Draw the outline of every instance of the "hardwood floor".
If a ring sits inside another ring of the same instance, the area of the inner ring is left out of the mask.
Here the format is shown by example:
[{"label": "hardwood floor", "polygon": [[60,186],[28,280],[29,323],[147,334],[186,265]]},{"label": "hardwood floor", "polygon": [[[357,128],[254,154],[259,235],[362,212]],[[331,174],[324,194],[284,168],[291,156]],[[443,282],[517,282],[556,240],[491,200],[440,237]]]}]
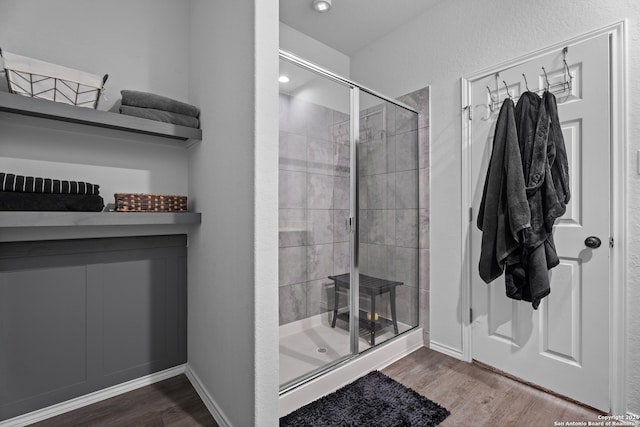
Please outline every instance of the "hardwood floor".
[{"label": "hardwood floor", "polygon": [[387,375],[448,409],[452,414],[438,426],[445,427],[481,426],[494,427],[532,427],[554,426],[554,422],[583,421],[597,422],[600,412],[572,403],[473,364],[466,363],[426,348],[421,348],[381,371]]},{"label": "hardwood floor", "polygon": [[180,375],[151,385],[60,415],[31,425],[39,427],[77,427],[86,426],[97,427],[118,426],[189,427],[196,426],[219,427],[212,417],[185,375]]},{"label": "hardwood floor", "polygon": [[[551,427],[556,422],[598,421],[597,417],[600,413],[546,393],[476,365],[463,362],[426,348],[421,348],[382,370],[385,374],[445,407],[452,413],[441,423],[441,427],[485,426],[490,427]],[[218,427],[186,377],[181,375],[32,425],[38,427],[119,426],[175,426],[186,427],[197,426]]]}]

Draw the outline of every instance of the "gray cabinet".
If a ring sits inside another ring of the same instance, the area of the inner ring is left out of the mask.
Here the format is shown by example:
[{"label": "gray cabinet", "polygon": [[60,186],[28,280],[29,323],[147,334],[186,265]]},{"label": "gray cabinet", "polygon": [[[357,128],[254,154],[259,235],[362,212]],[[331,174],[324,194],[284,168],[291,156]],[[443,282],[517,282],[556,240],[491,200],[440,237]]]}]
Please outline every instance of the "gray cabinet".
[{"label": "gray cabinet", "polygon": [[6,419],[181,364],[186,362],[186,262],[187,256],[186,235],[0,243],[0,420]]}]

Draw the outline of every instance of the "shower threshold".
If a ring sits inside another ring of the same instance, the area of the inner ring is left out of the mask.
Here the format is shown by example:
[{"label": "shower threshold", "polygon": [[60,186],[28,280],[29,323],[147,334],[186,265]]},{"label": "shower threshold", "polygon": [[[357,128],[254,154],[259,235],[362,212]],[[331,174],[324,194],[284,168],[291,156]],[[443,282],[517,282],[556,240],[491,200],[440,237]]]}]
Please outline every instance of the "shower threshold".
[{"label": "shower threshold", "polygon": [[[329,370],[333,369],[338,365],[346,363],[359,356],[350,354],[349,331],[338,326],[332,328],[328,312],[319,315],[281,326],[279,340],[280,362],[280,392],[284,393],[301,383],[314,378]],[[393,339],[405,332],[410,330],[411,326],[398,322],[399,335],[396,335],[392,328],[382,331],[376,335],[376,343],[382,343]],[[360,332],[359,349],[361,354],[377,346],[372,347],[369,340],[370,336],[369,330],[362,328]]]}]

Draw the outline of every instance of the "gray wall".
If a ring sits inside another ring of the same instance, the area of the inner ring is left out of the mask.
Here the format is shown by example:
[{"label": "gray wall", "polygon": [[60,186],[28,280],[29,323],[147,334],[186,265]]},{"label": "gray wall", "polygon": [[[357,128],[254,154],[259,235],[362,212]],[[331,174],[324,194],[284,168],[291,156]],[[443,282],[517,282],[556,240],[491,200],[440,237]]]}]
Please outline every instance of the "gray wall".
[{"label": "gray wall", "polygon": [[202,225],[190,232],[188,299],[189,307],[188,364],[206,390],[218,413],[232,426],[274,425],[277,421],[278,376],[277,321],[277,86],[277,22],[278,6],[275,0],[219,2],[195,0],[191,3],[190,34],[190,95],[193,103],[200,106],[204,138],[189,149],[189,186],[195,209],[202,212]]}]

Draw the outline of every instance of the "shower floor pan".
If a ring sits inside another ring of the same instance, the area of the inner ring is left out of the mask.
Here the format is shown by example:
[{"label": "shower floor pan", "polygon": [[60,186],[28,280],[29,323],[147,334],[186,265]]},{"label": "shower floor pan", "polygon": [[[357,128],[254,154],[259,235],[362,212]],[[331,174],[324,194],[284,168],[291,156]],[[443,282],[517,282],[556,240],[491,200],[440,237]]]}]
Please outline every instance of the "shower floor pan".
[{"label": "shower floor pan", "polygon": [[[339,327],[331,328],[330,319],[327,313],[280,326],[279,349],[280,353],[279,372],[279,383],[284,384],[326,365],[350,353],[350,344],[349,331]],[[369,338],[370,332],[361,328],[360,333],[359,348],[361,352],[370,348]],[[396,336],[392,328],[376,334],[376,342],[381,343]],[[399,333],[409,330],[411,326],[398,322]]]}]

